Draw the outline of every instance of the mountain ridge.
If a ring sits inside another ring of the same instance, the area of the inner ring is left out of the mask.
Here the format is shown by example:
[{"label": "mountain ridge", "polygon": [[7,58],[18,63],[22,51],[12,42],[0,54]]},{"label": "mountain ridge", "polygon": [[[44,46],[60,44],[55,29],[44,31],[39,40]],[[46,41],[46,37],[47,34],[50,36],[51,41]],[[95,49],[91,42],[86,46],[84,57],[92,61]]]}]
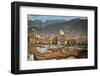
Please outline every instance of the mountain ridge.
[{"label": "mountain ridge", "polygon": [[88,24],[88,20],[86,19],[81,19],[75,18],[77,19],[68,20],[70,21],[62,20],[48,20],[44,22],[40,21],[41,20],[28,21],[28,27],[33,28],[31,27],[35,27],[38,32],[41,33],[50,34],[54,34],[58,32],[58,31],[62,29],[63,30],[66,32],[72,33],[70,32],[78,34],[80,33],[86,35],[87,35],[87,30],[88,26],[87,28]]}]

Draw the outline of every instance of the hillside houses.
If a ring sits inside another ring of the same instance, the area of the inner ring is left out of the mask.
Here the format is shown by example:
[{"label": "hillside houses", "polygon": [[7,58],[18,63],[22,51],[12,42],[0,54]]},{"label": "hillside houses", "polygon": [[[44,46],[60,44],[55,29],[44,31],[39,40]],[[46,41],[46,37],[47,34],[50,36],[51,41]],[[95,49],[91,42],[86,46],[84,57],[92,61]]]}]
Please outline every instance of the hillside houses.
[{"label": "hillside houses", "polygon": [[[68,35],[62,30],[58,31],[58,33],[53,35],[42,34],[37,32],[34,28],[30,31],[28,31],[28,51],[30,56],[30,54],[33,55],[34,58],[32,59],[37,60],[43,60],[58,59],[67,59],[67,57],[72,56],[74,56],[74,58],[86,58],[87,56],[87,52],[86,48],[85,51],[83,47],[83,49],[81,49],[78,47],[83,45],[87,46],[87,37],[83,36],[74,36]],[[83,52],[84,51],[86,52]],[[82,55],[84,56],[81,56]]]}]

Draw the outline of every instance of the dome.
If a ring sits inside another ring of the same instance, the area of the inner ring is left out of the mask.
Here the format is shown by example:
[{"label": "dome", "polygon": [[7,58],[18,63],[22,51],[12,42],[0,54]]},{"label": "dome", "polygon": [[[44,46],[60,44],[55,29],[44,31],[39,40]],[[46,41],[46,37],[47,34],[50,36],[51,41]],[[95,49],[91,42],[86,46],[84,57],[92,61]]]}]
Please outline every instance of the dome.
[{"label": "dome", "polygon": [[60,30],[60,35],[64,35],[64,31],[62,30]]}]

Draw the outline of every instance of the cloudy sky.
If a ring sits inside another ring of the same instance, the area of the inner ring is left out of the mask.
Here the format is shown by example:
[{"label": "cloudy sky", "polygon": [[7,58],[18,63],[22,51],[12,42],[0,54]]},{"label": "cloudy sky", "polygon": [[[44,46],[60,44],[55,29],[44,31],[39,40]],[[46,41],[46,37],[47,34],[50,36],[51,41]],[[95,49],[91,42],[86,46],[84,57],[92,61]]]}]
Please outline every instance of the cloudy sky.
[{"label": "cloudy sky", "polygon": [[28,20],[34,20],[32,21],[37,20],[45,21],[48,20],[58,20],[56,19],[61,20],[69,20],[77,18],[86,19],[87,19],[87,17],[83,17],[75,16],[59,16],[47,15],[30,15],[29,13],[28,18]]}]

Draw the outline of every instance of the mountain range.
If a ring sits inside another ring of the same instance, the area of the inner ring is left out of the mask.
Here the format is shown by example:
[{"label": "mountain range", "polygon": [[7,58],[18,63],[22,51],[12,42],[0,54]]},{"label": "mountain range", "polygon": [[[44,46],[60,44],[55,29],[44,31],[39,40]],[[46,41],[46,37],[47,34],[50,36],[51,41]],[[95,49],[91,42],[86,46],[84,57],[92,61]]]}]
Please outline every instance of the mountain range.
[{"label": "mountain range", "polygon": [[88,19],[82,19],[77,18],[73,19],[68,21],[69,20],[62,20],[58,19],[54,20],[48,20],[44,21],[38,20],[31,21],[33,20],[28,20],[28,28],[30,29],[31,28],[35,28],[39,33],[50,34],[55,34],[60,30],[62,30],[68,33],[79,34],[87,35],[88,23]]}]

